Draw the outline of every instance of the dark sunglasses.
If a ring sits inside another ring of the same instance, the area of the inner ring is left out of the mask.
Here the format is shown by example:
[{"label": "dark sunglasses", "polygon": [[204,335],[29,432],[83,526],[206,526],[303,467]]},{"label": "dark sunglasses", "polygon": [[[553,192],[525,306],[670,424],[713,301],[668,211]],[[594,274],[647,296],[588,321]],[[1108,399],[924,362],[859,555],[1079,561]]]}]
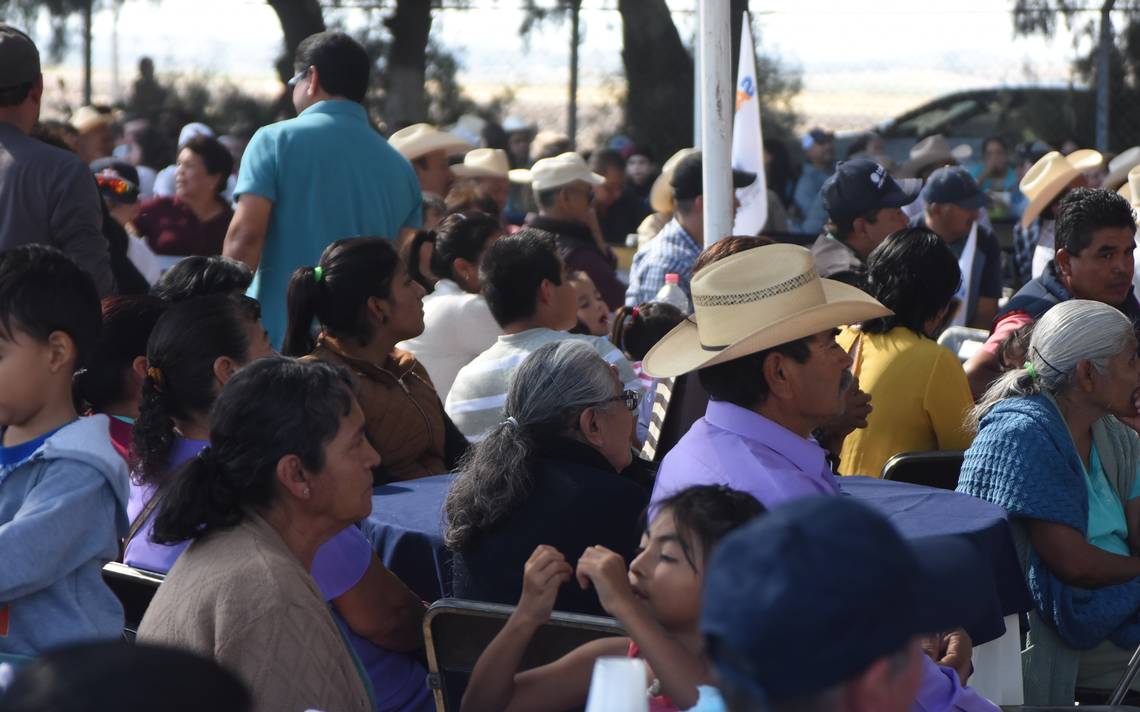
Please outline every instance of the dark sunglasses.
[{"label": "dark sunglasses", "polygon": [[603,405],[611,402],[622,401],[627,409],[631,412],[636,412],[640,403],[641,397],[641,392],[630,390],[625,390],[619,395],[601,402],[596,405]]}]

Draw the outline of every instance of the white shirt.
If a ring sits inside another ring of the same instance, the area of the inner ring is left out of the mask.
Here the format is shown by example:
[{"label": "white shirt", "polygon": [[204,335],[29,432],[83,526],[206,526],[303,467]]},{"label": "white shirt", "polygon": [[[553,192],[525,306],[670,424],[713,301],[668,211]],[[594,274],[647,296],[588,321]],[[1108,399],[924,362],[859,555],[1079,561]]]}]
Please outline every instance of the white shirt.
[{"label": "white shirt", "polygon": [[502,331],[492,315],[482,295],[464,292],[454,281],[444,279],[437,282],[433,293],[424,297],[424,332],[418,337],[397,344],[397,348],[413,353],[426,369],[442,401],[446,402],[447,396],[460,369],[494,344]]}]

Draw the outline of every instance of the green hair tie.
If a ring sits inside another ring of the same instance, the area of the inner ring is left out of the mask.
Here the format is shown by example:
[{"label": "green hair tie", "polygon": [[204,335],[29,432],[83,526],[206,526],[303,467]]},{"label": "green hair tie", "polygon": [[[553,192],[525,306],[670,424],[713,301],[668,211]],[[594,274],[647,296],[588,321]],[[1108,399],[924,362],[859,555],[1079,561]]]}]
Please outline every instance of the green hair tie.
[{"label": "green hair tie", "polygon": [[1039,376],[1036,369],[1034,365],[1031,361],[1026,361],[1023,366],[1032,380],[1039,380]]},{"label": "green hair tie", "polygon": [[314,281],[318,284],[322,283],[323,278],[323,268],[318,265],[313,268]]}]

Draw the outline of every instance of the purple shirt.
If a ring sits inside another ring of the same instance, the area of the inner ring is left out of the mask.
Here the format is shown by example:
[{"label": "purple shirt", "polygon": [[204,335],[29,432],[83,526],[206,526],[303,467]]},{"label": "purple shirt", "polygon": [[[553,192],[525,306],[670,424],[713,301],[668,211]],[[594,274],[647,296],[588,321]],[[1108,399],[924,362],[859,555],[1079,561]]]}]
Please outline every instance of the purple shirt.
[{"label": "purple shirt", "polygon": [[837,481],[826,461],[825,452],[814,440],[804,438],[753,411],[722,401],[710,400],[705,415],[697,421],[664,458],[657,476],[651,499],[651,509],[660,501],[686,488],[696,485],[721,484],[753,495],[768,508],[790,500],[806,496],[839,493]]},{"label": "purple shirt", "polygon": [[955,671],[938,665],[927,656],[922,655],[923,667],[921,684],[913,708],[913,712],[1000,712],[999,708],[970,688],[962,686]]},{"label": "purple shirt", "polygon": [[[171,545],[163,545],[152,542],[151,537],[158,507],[154,508],[145,524],[125,548],[123,560],[127,565],[146,570],[164,574],[171,568],[178,557],[189,545],[189,541]],[[172,473],[193,458],[208,445],[208,441],[183,438],[175,438],[170,455],[169,469]],[[154,485],[146,484],[138,484],[131,479],[127,516],[132,525],[151,499],[156,489]]]}]

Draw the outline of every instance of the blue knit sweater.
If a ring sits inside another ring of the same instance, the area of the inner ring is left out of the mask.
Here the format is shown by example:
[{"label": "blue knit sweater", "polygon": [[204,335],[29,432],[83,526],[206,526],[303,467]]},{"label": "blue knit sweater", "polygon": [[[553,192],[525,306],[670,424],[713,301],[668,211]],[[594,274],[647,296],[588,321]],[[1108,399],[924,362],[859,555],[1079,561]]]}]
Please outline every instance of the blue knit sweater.
[{"label": "blue knit sweater", "polygon": [[[966,453],[957,490],[999,504],[1015,517],[1055,522],[1074,528],[1087,537],[1088,503],[1085,471],[1062,416],[1046,395],[1010,398],[997,404],[981,421],[977,437]],[[1053,627],[1067,644],[1078,649],[1090,649],[1107,639],[1125,648],[1134,648],[1140,641],[1140,579],[1097,589],[1085,589],[1060,582],[1034,549],[1030,551],[1026,573],[1027,583],[1041,618]],[[1129,491],[1137,468],[1135,435],[1121,431],[1126,427],[1107,417],[1093,429],[1098,452],[1108,452],[1106,472],[1117,493]]]}]

